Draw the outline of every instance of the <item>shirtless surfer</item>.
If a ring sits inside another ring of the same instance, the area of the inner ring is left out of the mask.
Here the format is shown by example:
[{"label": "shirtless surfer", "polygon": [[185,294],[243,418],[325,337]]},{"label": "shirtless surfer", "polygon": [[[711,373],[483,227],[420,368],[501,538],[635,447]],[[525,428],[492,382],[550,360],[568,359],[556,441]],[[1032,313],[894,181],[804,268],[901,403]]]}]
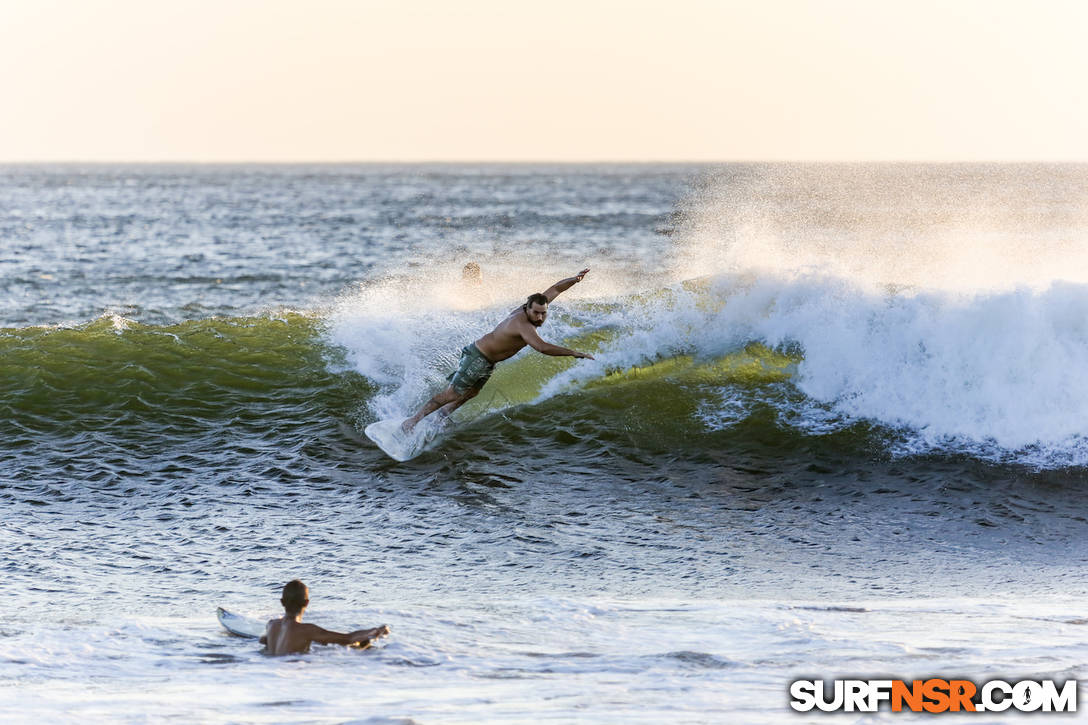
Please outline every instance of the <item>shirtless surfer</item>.
[{"label": "shirtless surfer", "polygon": [[266,633],[258,640],[266,646],[267,653],[271,655],[299,654],[309,652],[310,643],[369,646],[372,640],[390,633],[387,625],[345,633],[330,631],[313,624],[300,622],[302,615],[309,602],[308,588],[300,580],[292,580],[284,586],[281,601],[286,613],[282,618],[270,620],[266,626]]},{"label": "shirtless surfer", "polygon": [[528,298],[525,304],[515,310],[492,331],[462,349],[461,358],[457,369],[451,374],[449,387],[435,396],[423,406],[416,415],[404,421],[402,430],[409,433],[421,419],[438,410],[443,418],[479,393],[493,371],[495,364],[513,356],[527,345],[546,355],[593,359],[591,355],[549,343],[543,340],[535,330],[545,322],[549,304],[560,294],[582,280],[589,270],[585,269],[574,276],[558,281],[542,293],[535,293]]}]

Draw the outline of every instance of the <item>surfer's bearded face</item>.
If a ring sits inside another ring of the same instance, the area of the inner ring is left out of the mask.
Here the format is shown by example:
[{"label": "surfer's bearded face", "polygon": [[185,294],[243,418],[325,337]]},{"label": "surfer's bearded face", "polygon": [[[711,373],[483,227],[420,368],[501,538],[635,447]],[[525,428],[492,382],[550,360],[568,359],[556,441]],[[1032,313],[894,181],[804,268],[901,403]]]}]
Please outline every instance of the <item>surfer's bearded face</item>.
[{"label": "surfer's bearded face", "polygon": [[542,305],[538,303],[535,303],[526,307],[526,315],[530,323],[536,327],[540,327],[544,322],[547,316],[547,305]]}]

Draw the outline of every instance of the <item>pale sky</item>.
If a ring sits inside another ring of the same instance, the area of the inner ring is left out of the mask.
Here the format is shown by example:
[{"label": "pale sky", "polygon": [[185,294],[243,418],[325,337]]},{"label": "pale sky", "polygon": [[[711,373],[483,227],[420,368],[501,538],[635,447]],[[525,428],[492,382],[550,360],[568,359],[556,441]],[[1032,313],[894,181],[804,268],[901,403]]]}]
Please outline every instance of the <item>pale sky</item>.
[{"label": "pale sky", "polygon": [[1080,0],[750,0],[353,0],[0,0],[0,161],[596,161],[901,160],[1088,161],[1088,3]]}]

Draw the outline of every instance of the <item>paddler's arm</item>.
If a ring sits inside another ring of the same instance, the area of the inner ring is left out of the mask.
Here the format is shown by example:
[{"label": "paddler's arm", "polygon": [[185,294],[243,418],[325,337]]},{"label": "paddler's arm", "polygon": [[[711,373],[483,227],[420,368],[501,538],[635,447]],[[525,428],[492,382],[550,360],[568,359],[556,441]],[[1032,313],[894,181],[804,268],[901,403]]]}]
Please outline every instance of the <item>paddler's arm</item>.
[{"label": "paddler's arm", "polygon": [[525,322],[520,328],[521,337],[526,343],[535,350],[543,354],[551,356],[570,356],[578,358],[594,360],[592,355],[549,343],[545,341],[538,335],[533,327]]},{"label": "paddler's arm", "polygon": [[349,638],[351,638],[351,643],[369,647],[370,641],[388,635],[390,631],[389,627],[383,624],[378,627],[363,630],[359,630],[349,633]]},{"label": "paddler's arm", "polygon": [[321,644],[334,644],[347,646],[357,644],[364,645],[373,639],[388,634],[389,630],[387,624],[372,629],[358,630],[348,633],[341,633],[328,630],[316,625],[310,624],[306,635],[314,642]]},{"label": "paddler's arm", "polygon": [[582,281],[582,278],[590,271],[588,268],[583,270],[573,277],[566,278],[557,282],[542,293],[547,298],[549,303],[553,301],[558,295],[565,291],[578,282]]}]

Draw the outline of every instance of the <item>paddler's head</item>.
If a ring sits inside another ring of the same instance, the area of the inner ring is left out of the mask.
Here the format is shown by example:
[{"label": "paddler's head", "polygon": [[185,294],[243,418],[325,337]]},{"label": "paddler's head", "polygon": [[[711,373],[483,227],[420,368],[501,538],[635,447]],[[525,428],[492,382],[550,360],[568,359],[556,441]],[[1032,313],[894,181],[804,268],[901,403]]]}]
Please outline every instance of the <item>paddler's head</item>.
[{"label": "paddler's head", "polygon": [[536,327],[540,327],[544,322],[547,316],[548,310],[548,298],[540,292],[529,296],[523,307],[526,316],[529,322]]},{"label": "paddler's head", "polygon": [[482,271],[478,263],[474,262],[470,262],[465,264],[462,270],[462,278],[463,282],[471,286],[479,286],[482,282]]},{"label": "paddler's head", "polygon": [[289,616],[293,616],[300,615],[309,603],[308,589],[304,583],[297,579],[289,582],[284,586],[281,598],[281,602],[285,609],[285,613]]}]

